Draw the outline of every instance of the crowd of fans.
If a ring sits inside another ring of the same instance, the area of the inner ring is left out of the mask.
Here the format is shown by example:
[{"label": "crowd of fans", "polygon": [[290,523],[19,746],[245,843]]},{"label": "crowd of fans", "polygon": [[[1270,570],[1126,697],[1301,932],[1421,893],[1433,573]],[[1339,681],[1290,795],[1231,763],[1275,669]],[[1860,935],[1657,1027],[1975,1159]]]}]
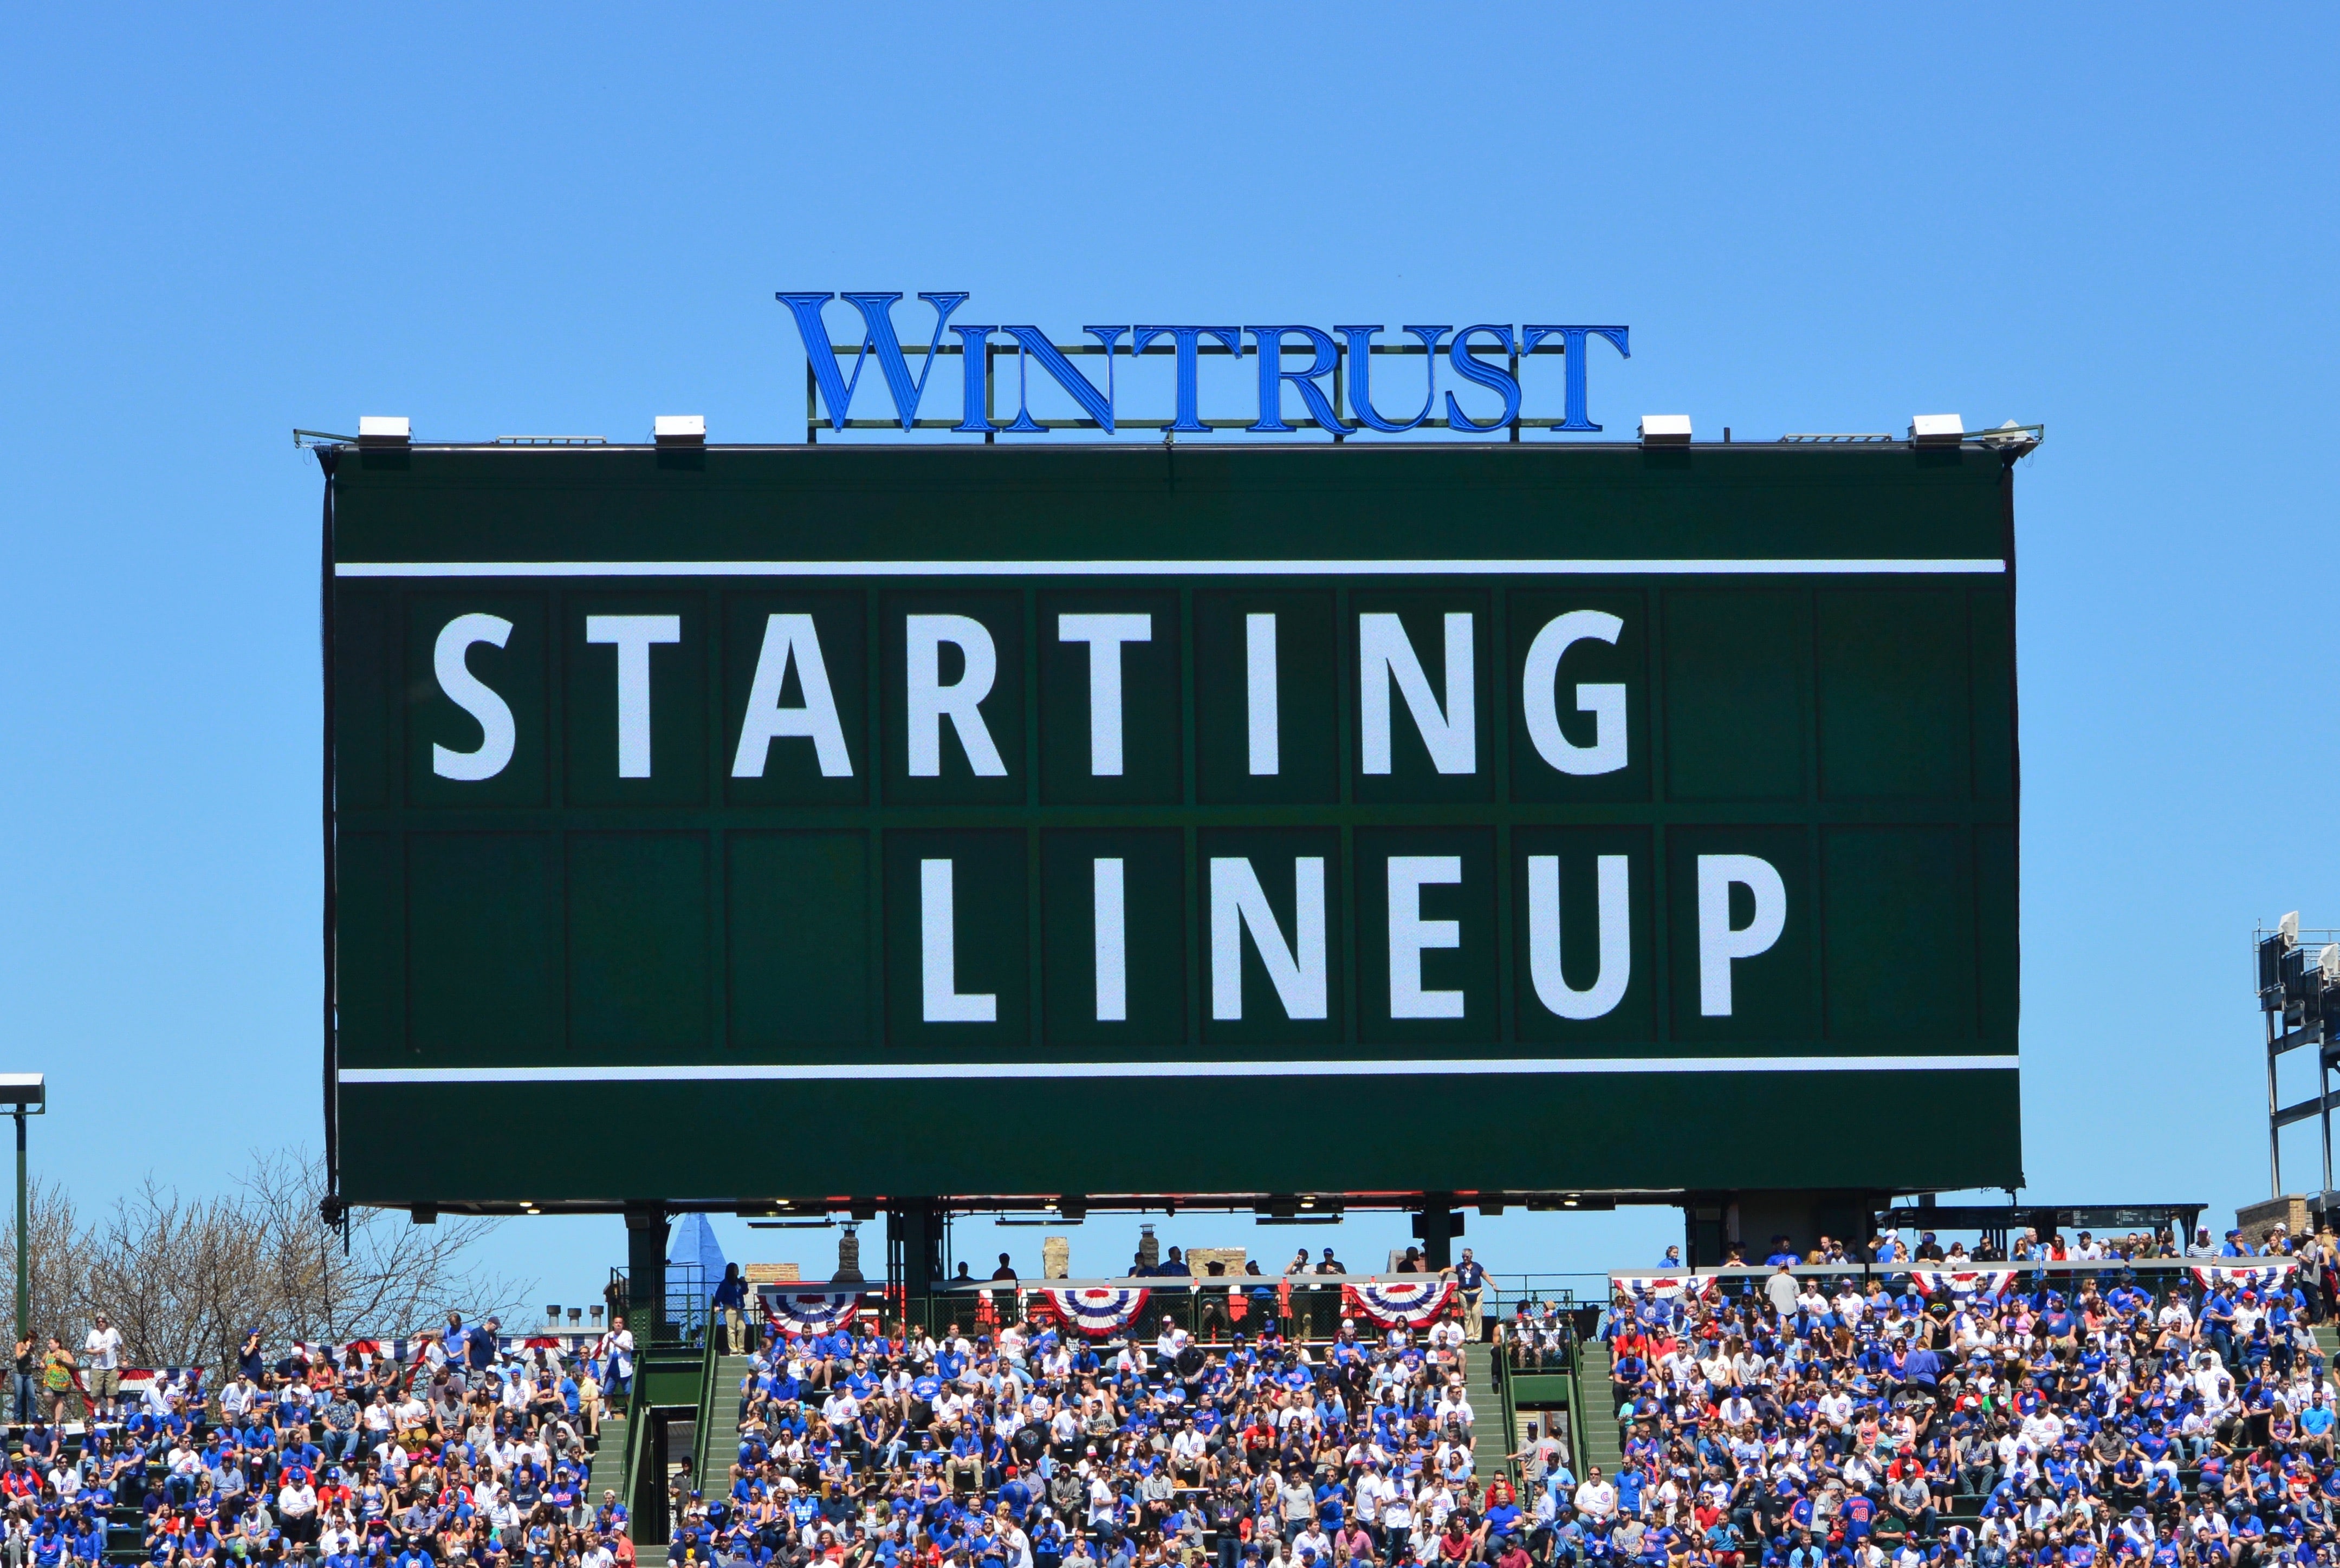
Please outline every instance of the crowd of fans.
[{"label": "crowd of fans", "polygon": [[451,1314],[445,1328],[417,1337],[403,1364],[374,1349],[313,1350],[270,1359],[256,1330],[247,1336],[224,1384],[190,1373],[152,1375],[124,1389],[118,1334],[99,1318],[78,1357],[53,1337],[43,1353],[17,1345],[15,1445],[0,1474],[7,1568],[65,1568],[107,1559],[110,1521],[132,1517],[138,1553],[155,1568],[199,1568],[262,1562],[345,1568],[615,1568],[634,1559],[624,1510],[610,1494],[597,1505],[584,1493],[607,1376],[630,1372],[630,1344],[620,1321],[598,1358],[501,1346],[492,1319],[474,1329]]},{"label": "crowd of fans", "polygon": [[[2340,1471],[2335,1456],[2335,1391],[2311,1326],[2332,1316],[2335,1243],[2329,1233],[2252,1249],[2234,1231],[2216,1247],[2204,1232],[2186,1252],[2232,1274],[2198,1286],[2191,1268],[2151,1262],[2177,1256],[2168,1238],[2014,1238],[2002,1269],[1960,1284],[1933,1275],[1926,1295],[1895,1264],[1953,1272],[1998,1261],[1893,1236],[1869,1248],[1870,1267],[1832,1278],[1776,1245],[1771,1273],[1700,1295],[1644,1290],[1612,1301],[1606,1327],[1623,1457],[1615,1473],[1575,1474],[1552,1453],[1530,1457],[1531,1516],[1550,1532],[1548,1555],[1564,1563],[1781,1568],[2255,1568],[2276,1563],[2335,1563]],[[2266,1253],[2294,1257],[2290,1271],[2262,1267]]]},{"label": "crowd of fans", "polygon": [[[2276,1224],[2263,1242],[2249,1241],[2239,1228],[2226,1230],[2223,1242],[2214,1242],[2208,1228],[2197,1228],[2190,1243],[2166,1228],[2098,1237],[2083,1229],[2069,1242],[2059,1231],[2043,1236],[2032,1227],[2015,1229],[2002,1241],[1987,1236],[1970,1251],[1961,1239],[1944,1247],[1932,1231],[1920,1231],[1913,1240],[1896,1230],[1879,1232],[1865,1248],[1856,1242],[1822,1234],[1810,1252],[1798,1252],[1779,1237],[1762,1264],[1857,1265],[1934,1267],[1956,1269],[2017,1263],[2127,1262],[2186,1258],[2214,1262],[2256,1257],[2290,1257],[2316,1277],[2340,1268],[2340,1252],[2329,1232],[2293,1237],[2285,1225]],[[1669,1247],[1660,1269],[1678,1269],[1683,1266],[1679,1247]],[[1729,1247],[1724,1267],[1743,1266],[1749,1261],[1740,1247]]]},{"label": "crowd of fans", "polygon": [[[668,1504],[669,1560],[726,1568],[2340,1568],[2340,1401],[2312,1326],[2333,1316],[2340,1249],[2328,1233],[2256,1248],[2196,1237],[2183,1254],[2240,1270],[2271,1251],[2297,1260],[2291,1271],[2196,1285],[2166,1236],[2064,1241],[2018,1233],[1998,1276],[1920,1294],[1905,1268],[1996,1262],[1920,1238],[1770,1253],[1769,1267],[1697,1292],[1665,1284],[1617,1297],[1603,1322],[1621,1462],[1585,1466],[1551,1433],[1513,1446],[1466,1392],[1464,1346],[1482,1333],[1477,1287],[1418,1331],[1342,1323],[1331,1341],[1297,1341],[1275,1313],[1199,1342],[1166,1317],[1100,1339],[1043,1321],[956,1323],[936,1336],[867,1316],[824,1333],[753,1332],[735,1453],[712,1455],[703,1487],[680,1479]],[[637,1554],[621,1500],[587,1490],[603,1406],[622,1400],[633,1359],[621,1318],[590,1355],[511,1346],[452,1317],[398,1360],[355,1346],[266,1359],[253,1333],[224,1383],[153,1376],[124,1387],[120,1335],[98,1318],[77,1353],[57,1339],[16,1346],[14,1446],[0,1474],[5,1568],[74,1568],[136,1548],[154,1568],[225,1568],[233,1562],[372,1568],[630,1568]],[[1582,1317],[1535,1304],[1482,1327],[1518,1369],[1570,1366]]]},{"label": "crowd of fans", "polygon": [[1175,1324],[1103,1342],[1048,1325],[1006,1323],[989,1332],[895,1335],[847,1331],[773,1338],[756,1353],[743,1391],[739,1453],[719,1484],[678,1498],[670,1559],[789,1568],[830,1563],[899,1568],[1150,1568],[1214,1560],[1223,1568],[1330,1568],[1355,1563],[1454,1565],[1483,1559],[1508,1568],[1529,1568],[1530,1518],[1506,1480],[1480,1483],[1477,1442],[1497,1442],[1465,1393],[1463,1309],[1460,1301],[1419,1334],[1398,1328],[1371,1337],[1345,1320],[1329,1343],[1288,1342],[1271,1316],[1258,1332],[1201,1344]]}]

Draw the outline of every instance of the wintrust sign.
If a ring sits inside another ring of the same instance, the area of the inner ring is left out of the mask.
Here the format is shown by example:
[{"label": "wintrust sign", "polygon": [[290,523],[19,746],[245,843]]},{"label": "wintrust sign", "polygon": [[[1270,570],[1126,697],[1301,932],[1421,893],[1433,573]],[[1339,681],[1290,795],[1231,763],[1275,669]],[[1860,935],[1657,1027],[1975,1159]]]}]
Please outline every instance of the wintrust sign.
[{"label": "wintrust sign", "polygon": [[[906,350],[891,313],[902,292],[778,292],[776,297],[792,314],[807,358],[808,385],[832,428],[945,429],[965,434],[1038,433],[1056,429],[1157,429],[1175,433],[1234,429],[1264,434],[1320,429],[1340,439],[1361,430],[1397,435],[1426,428],[1484,435],[1531,428],[1588,433],[1602,429],[1589,414],[1588,363],[1596,340],[1630,358],[1629,328],[1620,325],[1481,322],[1463,327],[1407,324],[1385,342],[1386,325],[1131,323],[1085,326],[1094,343],[1058,344],[1035,324],[967,324],[952,320],[971,296],[964,291],[920,292],[936,315],[924,350]],[[1118,360],[1155,356],[1172,360],[1175,394],[1168,417],[1131,417],[1118,409]],[[1253,360],[1249,418],[1205,417],[1200,361],[1205,355]],[[1376,358],[1419,357],[1424,365],[1421,403],[1395,418],[1380,407],[1374,387]],[[1563,357],[1563,412],[1557,417],[1524,414],[1522,360],[1541,354]],[[961,362],[958,419],[919,418],[937,359],[957,355]],[[849,412],[864,370],[873,358],[893,406],[892,420],[852,419]],[[861,336],[847,371],[824,310],[840,298],[858,313]],[[1036,418],[1029,399],[1035,370],[1079,410],[1073,419]],[[1002,420],[994,370],[1002,353],[1016,358],[1015,417]],[[1102,376],[1093,377],[1073,362],[1076,357],[1103,358]],[[1453,378],[1442,394],[1441,358]]]}]

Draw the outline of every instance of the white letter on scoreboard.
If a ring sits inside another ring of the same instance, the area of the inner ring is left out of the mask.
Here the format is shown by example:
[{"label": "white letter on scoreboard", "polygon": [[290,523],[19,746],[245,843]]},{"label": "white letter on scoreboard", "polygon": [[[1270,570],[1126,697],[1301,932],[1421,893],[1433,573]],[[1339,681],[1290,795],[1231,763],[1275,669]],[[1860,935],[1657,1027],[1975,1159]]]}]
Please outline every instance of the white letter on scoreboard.
[{"label": "white letter on scoreboard", "polygon": [[1424,991],[1422,980],[1422,958],[1425,950],[1460,947],[1459,922],[1423,919],[1421,913],[1421,889],[1426,884],[1457,884],[1462,880],[1460,856],[1392,856],[1388,860],[1388,922],[1391,1016],[1394,1019],[1458,1019],[1464,1016],[1464,993],[1459,990]]},{"label": "white letter on scoreboard", "polygon": [[1596,857],[1598,965],[1592,986],[1581,991],[1570,987],[1563,975],[1561,943],[1562,920],[1558,856],[1529,856],[1529,942],[1532,983],[1539,1001],[1549,1011],[1562,1019],[1587,1020],[1604,1016],[1618,1005],[1629,983],[1631,969],[1628,856],[1605,854]]},{"label": "white letter on scoreboard", "polygon": [[1251,613],[1246,616],[1248,771],[1252,776],[1274,776],[1280,773],[1279,718],[1277,676],[1276,616],[1272,613]]},{"label": "white letter on scoreboard", "polygon": [[1582,639],[1615,645],[1623,624],[1619,616],[1601,611],[1575,610],[1552,618],[1537,633],[1525,659],[1522,686],[1522,715],[1533,745],[1543,760],[1563,774],[1591,775],[1621,770],[1627,766],[1626,686],[1616,683],[1581,683],[1574,688],[1577,711],[1594,715],[1594,743],[1589,747],[1575,745],[1561,731],[1555,690],[1560,662],[1570,646]]},{"label": "white letter on scoreboard", "polygon": [[516,728],[511,707],[500,695],[471,673],[466,663],[469,648],[479,642],[503,648],[513,625],[503,617],[483,613],[470,613],[456,616],[441,631],[434,646],[434,672],[444,694],[479,723],[484,735],[481,745],[474,752],[458,752],[433,743],[433,769],[440,777],[475,783],[496,776],[509,763],[515,748]]},{"label": "white letter on scoreboard", "polygon": [[1123,773],[1123,719],[1122,644],[1151,641],[1150,614],[1062,614],[1059,617],[1060,641],[1089,644],[1091,776],[1120,776]]},{"label": "white letter on scoreboard", "polygon": [[[979,712],[979,703],[990,693],[996,673],[996,647],[987,628],[975,618],[956,615],[910,615],[906,617],[907,656],[907,773],[912,777],[939,777],[941,721],[947,716],[955,728],[976,776],[1005,776],[1007,772]],[[946,687],[939,679],[939,646],[947,641],[961,648],[966,665],[960,679]]]},{"label": "white letter on scoreboard", "polygon": [[927,1022],[996,1022],[996,1001],[995,993],[961,994],[956,991],[955,926],[953,862],[948,859],[926,859],[921,861],[921,906],[923,1018]]},{"label": "white letter on scoreboard", "polygon": [[[1701,1013],[1705,1016],[1730,1016],[1733,1010],[1731,963],[1736,960],[1758,955],[1770,949],[1783,932],[1787,903],[1782,880],[1771,863],[1750,854],[1699,855],[1698,882]],[[1735,928],[1730,924],[1730,890],[1733,884],[1746,886],[1753,896],[1754,908],[1749,925]]]},{"label": "white letter on scoreboard", "polygon": [[655,644],[676,644],[681,640],[679,615],[595,615],[587,617],[586,640],[589,644],[616,646],[618,772],[620,778],[651,777],[651,728],[650,647]]},{"label": "white letter on scoreboard", "polygon": [[1213,1018],[1227,1021],[1243,1018],[1241,947],[1243,929],[1246,926],[1288,1019],[1322,1020],[1328,1016],[1324,858],[1295,857],[1295,940],[1289,947],[1248,858],[1213,857],[1210,876]]},{"label": "white letter on scoreboard", "polygon": [[[809,737],[823,777],[851,777],[850,760],[812,616],[798,613],[769,615],[751,687],[732,770],[732,777],[764,777],[771,740],[786,737]],[[784,709],[779,703],[791,659],[798,669],[803,705]]]},{"label": "white letter on scoreboard", "polygon": [[1472,616],[1451,612],[1444,616],[1445,694],[1443,706],[1433,692],[1397,614],[1369,612],[1360,616],[1360,695],[1363,770],[1367,775],[1391,773],[1390,685],[1396,684],[1438,774],[1466,774],[1475,771],[1474,692],[1472,675]]},{"label": "white letter on scoreboard", "polygon": [[1126,1018],[1126,987],[1125,862],[1120,858],[1096,858],[1093,862],[1095,939],[1096,1015],[1097,1021],[1125,1021]]}]

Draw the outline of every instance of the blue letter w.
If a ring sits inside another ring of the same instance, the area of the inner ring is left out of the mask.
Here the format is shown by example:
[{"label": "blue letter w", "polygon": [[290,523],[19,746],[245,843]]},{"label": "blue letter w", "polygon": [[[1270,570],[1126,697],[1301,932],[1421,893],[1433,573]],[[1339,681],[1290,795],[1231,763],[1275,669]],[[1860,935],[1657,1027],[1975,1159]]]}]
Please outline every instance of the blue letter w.
[{"label": "blue letter w", "polygon": [[842,374],[820,311],[837,294],[777,292],[776,298],[792,310],[809,365],[835,429],[845,430],[851,399],[868,355],[874,348],[904,431],[911,429],[947,318],[969,295],[966,292],[921,292],[917,298],[937,309],[937,320],[920,373],[914,382],[890,319],[890,307],[904,296],[898,292],[847,292],[842,297],[860,311],[866,330],[849,380]]}]

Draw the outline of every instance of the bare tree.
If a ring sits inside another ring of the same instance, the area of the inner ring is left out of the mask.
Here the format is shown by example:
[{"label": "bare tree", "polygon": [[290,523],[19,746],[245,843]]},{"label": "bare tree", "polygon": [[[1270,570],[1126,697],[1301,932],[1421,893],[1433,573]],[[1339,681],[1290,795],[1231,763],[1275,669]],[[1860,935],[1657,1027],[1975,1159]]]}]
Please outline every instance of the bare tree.
[{"label": "bare tree", "polygon": [[288,1338],[327,1339],[354,1334],[402,1334],[431,1325],[446,1309],[459,1310],[471,1321],[516,1307],[535,1284],[492,1273],[479,1260],[501,1222],[475,1218],[444,1219],[435,1226],[413,1226],[402,1212],[370,1209],[352,1212],[346,1238],[318,1218],[325,1189],[322,1160],[281,1153],[254,1157],[241,1184],[242,1207],[270,1241],[263,1260],[266,1296],[279,1307]]},{"label": "bare tree", "polygon": [[[434,1227],[411,1227],[403,1216],[370,1210],[352,1216],[346,1234],[321,1219],[324,1171],[316,1159],[287,1152],[255,1152],[232,1191],[190,1199],[150,1178],[86,1225],[61,1189],[37,1183],[29,1196],[33,1322],[35,1335],[56,1334],[72,1345],[94,1311],[104,1310],[123,1333],[124,1355],[134,1364],[226,1369],[249,1332],[256,1328],[272,1354],[296,1341],[410,1336],[451,1307],[472,1318],[515,1307],[532,1285],[493,1274],[481,1260],[496,1222],[457,1218]],[[14,1222],[0,1233],[0,1247],[14,1253]]]},{"label": "bare tree", "polygon": [[[30,1328],[36,1340],[52,1331],[60,1334],[86,1296],[86,1252],[77,1244],[84,1231],[71,1200],[59,1187],[35,1179],[27,1191]],[[8,1267],[13,1269],[16,1241],[13,1213],[0,1235]]]}]

